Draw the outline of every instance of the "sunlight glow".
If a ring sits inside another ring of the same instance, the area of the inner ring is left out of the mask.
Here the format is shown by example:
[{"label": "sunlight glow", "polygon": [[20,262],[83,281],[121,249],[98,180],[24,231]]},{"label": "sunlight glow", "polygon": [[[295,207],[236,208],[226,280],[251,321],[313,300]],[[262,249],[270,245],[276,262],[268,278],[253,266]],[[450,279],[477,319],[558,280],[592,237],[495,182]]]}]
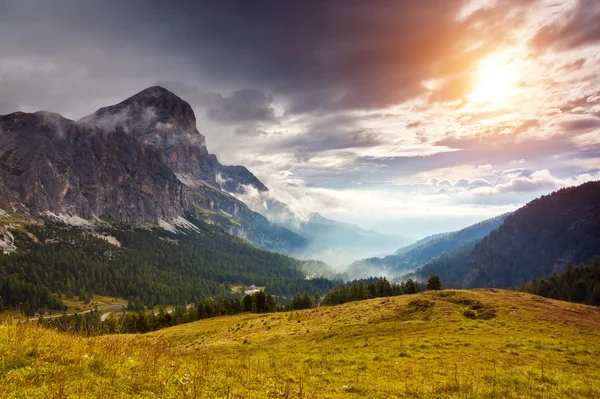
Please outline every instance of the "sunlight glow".
[{"label": "sunlight glow", "polygon": [[476,82],[474,91],[467,96],[471,101],[479,103],[495,103],[504,102],[510,94],[517,77],[515,71],[510,68],[506,63],[496,57],[490,57],[483,60],[479,65],[477,72]]}]

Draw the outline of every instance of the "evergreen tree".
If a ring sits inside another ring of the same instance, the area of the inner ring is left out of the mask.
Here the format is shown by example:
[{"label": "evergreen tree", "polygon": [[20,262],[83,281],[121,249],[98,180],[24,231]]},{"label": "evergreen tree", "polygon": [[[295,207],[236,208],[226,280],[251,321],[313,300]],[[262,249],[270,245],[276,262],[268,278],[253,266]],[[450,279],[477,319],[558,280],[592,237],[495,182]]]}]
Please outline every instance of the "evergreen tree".
[{"label": "evergreen tree", "polygon": [[442,288],[442,283],[439,275],[437,274],[431,274],[428,279],[427,282],[427,290],[441,290]]}]

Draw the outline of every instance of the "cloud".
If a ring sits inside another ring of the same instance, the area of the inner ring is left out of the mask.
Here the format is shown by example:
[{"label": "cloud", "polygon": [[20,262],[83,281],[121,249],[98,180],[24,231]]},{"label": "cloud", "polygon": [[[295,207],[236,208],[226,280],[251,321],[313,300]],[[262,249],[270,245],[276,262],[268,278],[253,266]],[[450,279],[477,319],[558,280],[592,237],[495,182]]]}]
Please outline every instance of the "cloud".
[{"label": "cloud", "polygon": [[[83,72],[90,76],[107,75],[143,75],[161,70],[162,81],[167,75],[192,78],[202,75],[213,87],[255,87],[284,98],[289,113],[319,112],[344,109],[371,109],[397,104],[421,94],[424,90],[420,82],[437,74],[445,76],[473,62],[500,42],[510,33],[506,23],[519,23],[514,11],[529,2],[501,0],[474,12],[464,19],[457,18],[465,4],[464,0],[416,2],[342,2],[334,1],[310,2],[293,0],[289,2],[224,0],[215,5],[200,1],[171,4],[157,2],[108,0],[99,8],[89,2],[74,2],[54,4],[35,3],[36,13],[29,12],[34,3],[24,0],[3,9],[0,33],[5,40],[2,53],[24,54],[26,48],[44,59],[56,53],[85,66]],[[224,98],[226,111],[218,111],[213,115],[220,120],[260,117],[266,120],[272,116],[265,104],[269,99],[256,92],[241,92]],[[239,102],[264,105],[247,111],[239,111]],[[476,35],[487,42],[475,50],[471,45]],[[97,49],[106,54],[124,55],[119,62],[115,57],[100,58]],[[129,60],[144,60],[149,57],[159,62],[137,63]]]},{"label": "cloud", "polygon": [[560,122],[560,127],[565,130],[570,131],[584,131],[600,127],[600,118],[588,117],[582,118],[571,118]]},{"label": "cloud", "polygon": [[595,0],[579,0],[575,8],[564,13],[554,21],[540,29],[532,40],[532,45],[536,48],[541,49],[556,48],[560,50],[568,50],[583,46],[594,45],[600,43],[600,3]]},{"label": "cloud", "polygon": [[268,122],[275,121],[275,110],[273,107],[274,100],[272,95],[267,94],[260,90],[254,89],[243,89],[233,92],[230,96],[224,97],[218,106],[208,108],[207,115],[212,120],[222,123],[227,124],[245,122]]}]

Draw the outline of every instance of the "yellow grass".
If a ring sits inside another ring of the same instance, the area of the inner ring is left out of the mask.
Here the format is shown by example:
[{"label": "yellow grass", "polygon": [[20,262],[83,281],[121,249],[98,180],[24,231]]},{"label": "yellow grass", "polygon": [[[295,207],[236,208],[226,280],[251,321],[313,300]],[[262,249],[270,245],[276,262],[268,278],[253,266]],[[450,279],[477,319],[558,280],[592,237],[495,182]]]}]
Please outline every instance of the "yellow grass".
[{"label": "yellow grass", "polygon": [[[261,315],[248,314],[211,319],[163,330],[147,335],[107,336],[88,339],[41,329],[32,324],[18,325],[4,324],[0,329],[0,397],[31,398],[120,398],[124,397],[157,398],[600,398],[600,309],[549,300],[522,293],[477,290],[433,292],[359,302],[298,312]],[[478,303],[497,315],[488,320],[466,318],[463,312]]]},{"label": "yellow grass", "polygon": [[[79,300],[76,295],[73,299],[68,299],[65,297],[62,298],[63,303],[67,306],[67,313],[72,313],[90,310],[95,308],[99,306],[108,305],[116,305],[118,304],[127,305],[127,301],[123,299],[119,298],[96,295],[94,295],[89,303],[84,303],[84,301]],[[58,312],[59,315],[64,312]]]}]

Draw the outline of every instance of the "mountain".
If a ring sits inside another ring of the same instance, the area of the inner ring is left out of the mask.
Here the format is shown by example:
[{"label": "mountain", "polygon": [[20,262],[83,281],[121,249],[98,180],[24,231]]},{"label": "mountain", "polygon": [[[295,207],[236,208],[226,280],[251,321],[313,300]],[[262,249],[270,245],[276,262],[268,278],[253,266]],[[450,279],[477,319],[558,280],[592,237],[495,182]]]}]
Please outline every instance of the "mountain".
[{"label": "mountain", "polygon": [[33,219],[49,213],[65,218],[78,217],[87,220],[107,216],[121,222],[138,223],[177,222],[189,212],[229,233],[246,238],[262,248],[284,252],[290,252],[306,245],[307,239],[283,227],[273,224],[226,191],[235,192],[250,184],[260,192],[268,191],[266,187],[243,166],[224,166],[207,150],[204,136],[197,132],[195,114],[189,104],[162,87],[151,87],[115,105],[102,108],[78,121],[69,120],[57,114],[46,112],[25,113],[21,112],[0,116],[0,205]]},{"label": "mountain", "polygon": [[313,213],[305,220],[289,220],[283,223],[287,228],[309,239],[309,244],[304,248],[295,252],[294,255],[304,258],[309,258],[313,257],[335,265],[343,265],[360,256],[366,256],[384,253],[397,246],[411,241],[411,239],[395,235],[383,234],[373,230],[368,230],[352,224],[337,221],[326,218],[318,213]]},{"label": "mountain", "polygon": [[355,278],[383,275],[401,275],[416,269],[437,257],[446,256],[474,244],[501,225],[509,214],[505,214],[491,219],[486,220],[458,231],[433,235],[422,239],[415,243],[399,249],[394,254],[381,258],[370,258],[357,261],[351,264],[348,271],[349,275]]},{"label": "mountain", "polygon": [[417,277],[425,278],[431,273],[439,273],[446,285],[468,287],[508,287],[525,284],[533,279],[547,275],[553,272],[561,272],[569,262],[582,263],[589,261],[600,254],[600,181],[586,183],[576,187],[565,188],[535,200],[509,215],[501,226],[472,247],[458,254],[438,259],[429,263],[416,272]]}]

